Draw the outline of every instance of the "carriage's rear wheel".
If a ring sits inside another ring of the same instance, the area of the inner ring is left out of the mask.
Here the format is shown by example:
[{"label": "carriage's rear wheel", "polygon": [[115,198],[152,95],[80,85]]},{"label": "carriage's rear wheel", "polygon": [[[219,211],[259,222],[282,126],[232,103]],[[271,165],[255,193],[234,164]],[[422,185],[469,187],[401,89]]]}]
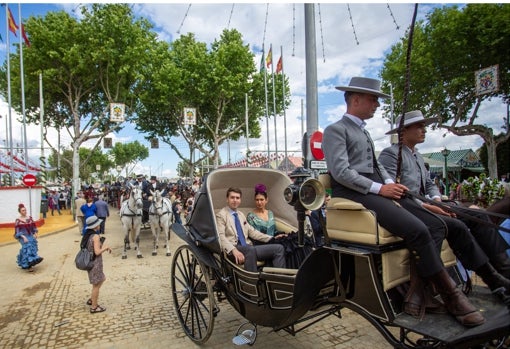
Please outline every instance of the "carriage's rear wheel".
[{"label": "carriage's rear wheel", "polygon": [[188,245],[183,245],[178,248],[174,255],[171,270],[171,283],[173,296],[174,306],[183,329],[189,338],[197,343],[205,343],[209,338],[212,333],[214,324],[214,296],[209,274],[203,263],[199,260]]}]

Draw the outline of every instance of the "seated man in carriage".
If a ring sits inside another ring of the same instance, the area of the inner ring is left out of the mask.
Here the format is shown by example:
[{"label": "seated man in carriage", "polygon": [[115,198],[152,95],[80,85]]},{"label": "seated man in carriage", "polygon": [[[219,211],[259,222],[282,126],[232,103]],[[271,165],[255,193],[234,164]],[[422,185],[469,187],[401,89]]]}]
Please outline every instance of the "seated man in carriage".
[{"label": "seated man in carriage", "polygon": [[238,264],[244,264],[244,268],[249,271],[257,272],[257,260],[271,260],[273,267],[282,268],[286,268],[285,257],[285,251],[283,246],[278,244],[269,244],[253,246],[251,239],[266,243],[274,238],[269,235],[261,233],[247,223],[245,215],[237,209],[241,203],[242,191],[238,188],[229,188],[226,194],[227,206],[223,208],[216,214],[217,226],[217,230],[219,235],[221,248],[231,260]]}]

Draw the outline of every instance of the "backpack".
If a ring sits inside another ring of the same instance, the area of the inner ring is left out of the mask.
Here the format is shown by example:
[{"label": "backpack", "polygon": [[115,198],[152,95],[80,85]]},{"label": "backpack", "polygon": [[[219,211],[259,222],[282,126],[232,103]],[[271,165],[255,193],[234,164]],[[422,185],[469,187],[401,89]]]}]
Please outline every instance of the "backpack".
[{"label": "backpack", "polygon": [[94,265],[95,253],[88,250],[87,247],[88,240],[92,234],[86,234],[82,239],[80,246],[80,250],[75,258],[75,264],[78,269],[87,271],[92,269]]}]

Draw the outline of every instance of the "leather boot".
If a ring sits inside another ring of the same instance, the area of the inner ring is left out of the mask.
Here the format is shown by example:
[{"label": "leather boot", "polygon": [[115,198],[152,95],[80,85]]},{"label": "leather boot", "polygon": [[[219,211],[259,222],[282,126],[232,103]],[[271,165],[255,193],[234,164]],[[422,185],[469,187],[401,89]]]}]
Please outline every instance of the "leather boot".
[{"label": "leather boot", "polygon": [[436,288],[444,302],[449,313],[455,316],[458,321],[463,325],[467,327],[473,327],[485,323],[485,319],[481,313],[473,306],[467,298],[456,285],[445,269],[442,269],[439,273],[435,274],[429,278],[430,280]]},{"label": "leather boot", "polygon": [[477,269],[475,273],[481,277],[484,282],[489,288],[492,292],[500,288],[505,288],[510,293],[510,280],[504,277],[496,271],[496,270],[490,263],[486,263]]},{"label": "leather boot", "polygon": [[410,285],[404,299],[404,312],[416,318],[423,319],[425,312],[439,314],[443,314],[447,312],[446,308],[443,302],[436,298],[432,293],[431,287],[427,287],[425,280],[418,275],[415,263],[411,258],[410,265]]},{"label": "leather boot", "polygon": [[498,272],[500,274],[507,279],[510,279],[510,259],[507,253],[503,252],[493,257],[490,262],[493,266]]}]

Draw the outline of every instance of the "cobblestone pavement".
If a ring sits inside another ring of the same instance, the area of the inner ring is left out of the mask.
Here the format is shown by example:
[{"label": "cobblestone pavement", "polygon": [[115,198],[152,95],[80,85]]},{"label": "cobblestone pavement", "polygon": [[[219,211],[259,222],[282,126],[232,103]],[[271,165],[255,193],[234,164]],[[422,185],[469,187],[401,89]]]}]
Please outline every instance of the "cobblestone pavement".
[{"label": "cobblestone pavement", "polygon": [[[170,286],[170,270],[172,257],[167,257],[160,246],[158,256],[152,256],[152,236],[149,230],[142,230],[141,237],[142,259],[136,259],[136,251],[129,250],[127,259],[121,259],[123,240],[117,211],[112,208],[112,215],[107,221],[106,242],[113,250],[112,254],[103,256],[105,272],[107,279],[100,291],[99,303],[107,307],[106,313],[90,314],[86,301],[89,297],[91,287],[86,273],[75,268],[74,259],[81,238],[76,227],[40,238],[39,243],[40,255],[45,258],[32,274],[18,268],[15,261],[19,248],[19,244],[0,245],[0,277],[3,285],[0,294],[0,348],[123,348],[170,348],[174,349],[198,347],[183,332],[173,307]],[[273,333],[270,328],[260,327],[254,348],[369,348],[374,349],[391,347],[375,329],[363,318],[349,310],[342,310],[343,318],[329,317],[293,336],[283,331]],[[233,348],[232,335],[245,320],[224,300],[220,305],[220,312],[215,319],[213,334],[202,348]],[[172,253],[184,242],[172,233],[171,244]]]}]

